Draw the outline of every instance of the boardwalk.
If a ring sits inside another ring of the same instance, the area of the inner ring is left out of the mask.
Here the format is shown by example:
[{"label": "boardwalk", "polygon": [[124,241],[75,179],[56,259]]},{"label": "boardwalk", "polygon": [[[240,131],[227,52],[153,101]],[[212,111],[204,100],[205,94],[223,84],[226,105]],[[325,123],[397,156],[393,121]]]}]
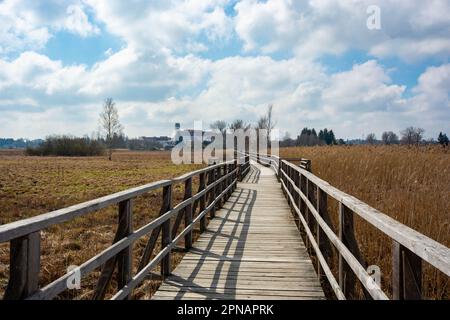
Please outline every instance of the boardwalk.
[{"label": "boardwalk", "polygon": [[278,299],[287,300],[324,299],[323,292],[312,264],[294,221],[292,215],[273,170],[252,162],[252,170],[221,209],[217,211],[214,219],[209,223],[207,231],[202,234],[178,266],[159,288],[153,299]]},{"label": "boardwalk", "polygon": [[[3,299],[54,299],[68,290],[67,285],[76,272],[83,278],[97,270],[101,270],[91,299],[104,299],[115,275],[117,280],[117,291],[110,299],[117,300],[134,298],[134,292],[159,265],[163,283],[152,299],[325,299],[318,277],[319,272],[336,299],[389,299],[388,293],[372,278],[354,227],[354,215],[388,237],[387,245],[392,245],[392,270],[390,279],[383,279],[392,283],[392,299],[422,299],[423,261],[450,278],[450,252],[449,248],[402,224],[356,198],[337,189],[311,172],[311,162],[306,159],[282,159],[273,155],[236,152],[241,158],[211,165],[170,180],[161,180],[26,219],[0,225],[0,244],[9,242],[10,255],[8,284]],[[43,229],[94,213],[114,205],[118,211],[117,230],[112,244],[73,270],[46,284],[42,284],[41,241]],[[134,199],[157,191],[161,196],[161,206],[158,217],[137,229],[133,229]],[[171,265],[173,251],[182,243],[188,252],[174,271]],[[137,265],[133,265],[135,244],[138,240],[146,242]],[[183,201],[174,203],[173,190],[181,187],[184,191]],[[202,233],[198,241],[192,244],[193,230],[198,227]],[[293,216],[307,239],[307,250],[294,221]],[[334,224],[330,215],[337,208],[338,224]],[[206,228],[206,217],[214,214],[216,209],[215,216]],[[314,267],[308,252],[316,257]],[[194,180],[199,182],[197,191],[193,189]],[[250,167],[250,159],[258,159],[260,164],[253,162]],[[337,266],[337,272],[332,272],[331,266]],[[362,284],[363,292],[358,289]]]}]

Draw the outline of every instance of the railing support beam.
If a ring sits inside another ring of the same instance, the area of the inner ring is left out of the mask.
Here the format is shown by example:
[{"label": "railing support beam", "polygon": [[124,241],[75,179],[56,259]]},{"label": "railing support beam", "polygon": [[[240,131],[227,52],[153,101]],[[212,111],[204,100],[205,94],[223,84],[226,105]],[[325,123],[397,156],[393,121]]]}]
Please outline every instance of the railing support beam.
[{"label": "railing support beam", "polygon": [[421,282],[422,278],[422,260],[412,252],[397,242],[393,240],[393,298],[396,300],[418,300],[422,299],[422,286]]}]

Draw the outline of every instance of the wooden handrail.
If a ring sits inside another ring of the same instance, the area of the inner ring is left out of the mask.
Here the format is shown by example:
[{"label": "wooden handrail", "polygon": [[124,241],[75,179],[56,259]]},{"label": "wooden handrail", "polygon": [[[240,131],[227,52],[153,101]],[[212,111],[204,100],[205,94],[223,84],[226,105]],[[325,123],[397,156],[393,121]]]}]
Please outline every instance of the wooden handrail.
[{"label": "wooden handrail", "polygon": [[[356,198],[341,191],[309,172],[307,159],[294,159],[300,161],[300,166],[295,165],[287,159],[282,159],[276,156],[271,156],[249,153],[252,158],[267,163],[276,173],[293,212],[297,215],[306,234],[306,246],[312,248],[318,260],[318,273],[322,269],[333,291],[338,299],[345,299],[347,295],[354,291],[356,283],[352,280],[351,273],[356,276],[362,285],[366,296],[376,299],[387,299],[386,295],[372,279],[366,270],[365,262],[359,250],[353,230],[353,213],[357,215],[393,240],[393,298],[398,299],[421,299],[421,260],[425,261],[445,274],[450,277],[450,249],[443,245],[393,219]],[[339,283],[335,278],[331,271],[324,253],[324,236],[336,247],[339,254]],[[327,210],[326,199],[328,195],[339,203],[339,215],[340,219],[339,236],[333,230]],[[313,231],[315,223],[315,229],[316,240]],[[319,198],[326,202],[321,204]]]},{"label": "wooden handrail", "polygon": [[[225,202],[235,189],[239,176],[245,175],[245,171],[249,163],[237,164],[237,159],[209,166],[196,171],[190,172],[172,180],[163,180],[127,190],[59,210],[0,226],[0,243],[10,241],[10,276],[4,299],[51,299],[67,289],[67,280],[74,276],[75,270],[69,272],[42,288],[38,287],[40,263],[40,231],[44,228],[76,218],[112,205],[119,204],[119,221],[118,228],[113,244],[78,267],[76,271],[83,277],[97,268],[103,266],[102,272],[93,298],[102,299],[117,264],[119,272],[118,279],[119,290],[113,299],[124,299],[130,297],[134,288],[142,282],[146,276],[158,263],[162,264],[161,271],[163,278],[171,273],[170,256],[172,250],[181,239],[187,240],[185,244],[189,249],[194,225],[199,222],[203,232],[206,215]],[[163,187],[163,203],[159,217],[135,231],[132,230],[132,199]],[[136,275],[132,277],[132,244],[150,232],[151,236],[141,261],[142,266]],[[172,185],[185,182],[185,196],[182,202],[172,208]],[[162,230],[162,242],[161,251],[150,261],[157,239]],[[185,228],[177,235],[177,224],[171,225],[171,218],[176,217],[179,225],[183,214],[185,218]],[[200,175],[201,185],[197,193],[192,194],[192,178]],[[193,219],[193,206],[200,201],[200,213]],[[208,194],[210,198],[207,206],[203,205]],[[206,185],[204,178],[207,175],[211,178]],[[220,171],[224,174],[214,174]]]},{"label": "wooden handrail", "polygon": [[437,268],[448,276],[450,276],[450,249],[445,246],[407,226],[393,219],[385,214],[370,206],[358,199],[339,190],[320,178],[305,170],[295,166],[287,161],[282,162],[291,167],[305,177],[330,196],[350,209],[355,213],[391,238],[415,253],[425,261]]},{"label": "wooden handrail", "polygon": [[[134,198],[169,185],[182,182],[196,175],[208,172],[224,164],[217,164],[203,169],[191,172],[177,178],[170,180],[162,180],[145,185],[119,192],[86,202],[33,217],[13,222],[0,226],[0,243],[37,231],[47,228],[53,225],[68,221],[73,219],[118,203],[128,199]],[[234,161],[230,161],[225,164],[231,164]]]}]

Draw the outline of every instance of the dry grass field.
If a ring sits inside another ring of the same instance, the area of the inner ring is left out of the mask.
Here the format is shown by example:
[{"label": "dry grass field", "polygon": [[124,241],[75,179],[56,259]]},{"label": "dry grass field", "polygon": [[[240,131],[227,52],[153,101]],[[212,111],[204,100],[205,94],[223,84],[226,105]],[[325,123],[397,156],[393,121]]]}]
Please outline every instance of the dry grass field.
[{"label": "dry grass field", "polygon": [[[281,156],[287,158],[303,157],[312,160],[312,172],[339,189],[358,198],[393,218],[445,245],[450,247],[450,151],[439,147],[429,147],[411,148],[400,146],[385,147],[381,146],[336,146],[332,147],[313,147],[285,148],[280,151]],[[355,218],[356,232],[362,251],[368,263],[380,266],[383,276],[383,288],[391,292],[391,240],[361,219]],[[449,299],[450,291],[448,277],[425,264],[423,286],[426,297],[437,299]],[[336,203],[329,200],[329,210],[336,230],[338,220]]]},{"label": "dry grass field", "polygon": [[[314,147],[281,149],[281,157],[302,157],[311,159],[313,172],[341,190],[353,195],[401,222],[450,247],[450,153],[439,148],[373,147],[361,146],[345,147]],[[25,157],[20,152],[2,151],[0,157],[0,224],[6,223],[54,210],[136,186],[163,179],[175,177],[199,167],[191,165],[177,166],[170,163],[170,152],[131,152],[121,151],[114,153],[112,163],[101,157],[85,158]],[[41,285],[45,285],[65,273],[68,266],[80,264],[109,246],[113,240],[117,222],[117,210],[113,207],[45,230],[42,234],[42,260]],[[383,288],[391,292],[391,241],[374,228],[356,218],[356,230],[361,249],[369,264],[379,265],[383,273]],[[134,227],[138,228],[157,216],[161,201],[161,192],[155,192],[136,199],[134,206]],[[425,265],[424,290],[427,298],[449,299],[449,288],[448,277]],[[99,274],[98,270],[82,281],[83,291],[66,291],[60,298],[88,299],[91,295]],[[2,244],[0,248],[0,298],[7,283],[9,259],[9,244]],[[135,298],[148,298],[158,285],[158,281],[147,280],[135,293]],[[135,266],[145,245],[145,238],[134,245]],[[337,222],[337,206],[329,200],[329,207],[335,226]],[[175,190],[175,203],[181,200],[184,186],[180,185]],[[174,262],[180,261],[181,254],[174,254]],[[115,290],[112,285],[108,296]]]},{"label": "dry grass field", "polygon": [[[28,157],[17,151],[2,151],[0,155],[0,206],[2,210],[0,216],[0,224],[3,224],[55,210],[137,186],[156,181],[176,177],[193,170],[198,169],[200,165],[174,165],[170,160],[170,152],[133,152],[119,151],[114,153],[112,163],[105,157],[74,158],[56,157]],[[42,234],[42,262],[41,285],[45,285],[63,275],[70,265],[79,265],[103,250],[111,244],[116,230],[118,216],[116,207],[111,207],[75,220],[46,229]],[[157,217],[161,203],[161,190],[137,198],[134,204],[134,229],[140,227]],[[82,281],[82,291],[65,292],[60,298],[87,299],[92,294],[99,272],[95,272]],[[1,244],[0,249],[0,297],[6,288],[9,271],[9,244]],[[154,281],[148,281],[136,291],[136,298],[147,297],[158,283]],[[145,245],[147,238],[142,238],[134,247],[135,267]],[[182,199],[184,190],[181,184],[174,189],[174,204]],[[174,257],[174,264],[181,258],[177,253]]]}]

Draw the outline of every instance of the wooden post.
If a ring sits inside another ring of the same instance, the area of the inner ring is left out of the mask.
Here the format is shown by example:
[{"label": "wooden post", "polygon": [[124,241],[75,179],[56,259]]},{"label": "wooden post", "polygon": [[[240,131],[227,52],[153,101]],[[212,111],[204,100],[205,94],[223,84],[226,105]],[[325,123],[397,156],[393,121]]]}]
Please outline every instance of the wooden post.
[{"label": "wooden post", "polygon": [[[310,218],[309,209],[305,200],[304,209],[304,218],[306,222],[306,226],[309,228],[310,227],[309,216]],[[304,175],[302,181],[302,182],[304,190],[303,192],[306,197],[308,197],[309,193],[309,185],[310,185],[308,180]],[[305,237],[305,244],[306,248],[308,251],[309,253],[309,241],[308,237]]]},{"label": "wooden post", "polygon": [[[237,172],[235,172],[232,176],[233,182],[233,186],[232,188],[233,192],[234,192],[237,186]],[[238,165],[237,160],[235,160],[233,166],[233,170],[235,170],[236,169]],[[248,156],[248,160],[249,162],[249,158]]]},{"label": "wooden post", "polygon": [[[219,179],[223,177],[224,175],[225,167],[226,166],[222,164],[218,169],[217,172],[217,179]],[[219,197],[222,193],[224,189],[224,181],[223,181],[219,183],[217,192],[216,197]],[[217,209],[219,209],[221,208],[223,203],[224,203],[224,197],[220,197],[217,205]]]},{"label": "wooden post", "polygon": [[[171,219],[169,219],[163,223],[161,229],[162,233],[162,237],[161,250],[162,250],[166,247],[171,244],[172,240],[171,233]],[[172,185],[170,185],[163,188],[163,207],[167,213],[172,207]],[[171,273],[171,252],[169,251],[165,257],[161,261],[161,274],[163,278],[168,277]]]},{"label": "wooden post", "polygon": [[[192,222],[193,218],[193,208],[192,204],[190,204],[186,206],[185,211],[185,228],[189,226]],[[190,178],[185,181],[185,189],[184,200],[190,199],[192,196],[192,178]],[[185,236],[185,246],[186,250],[189,250],[192,246],[193,230],[192,232],[192,228]]]},{"label": "wooden post", "polygon": [[8,284],[4,296],[4,300],[15,300],[24,299],[36,292],[39,287],[40,259],[40,231],[39,231],[14,239],[10,241],[10,275]]},{"label": "wooden post", "polygon": [[[295,186],[300,189],[300,173],[299,171],[295,171],[295,176],[294,183],[295,181]],[[296,191],[294,199],[295,199],[295,204],[299,209],[300,211],[300,207],[299,205],[301,197],[300,198],[300,193]],[[301,229],[300,226],[301,226],[300,217],[295,217],[295,222],[299,230]]]},{"label": "wooden post", "polygon": [[[122,289],[132,278],[132,245],[131,245],[125,249],[118,254],[118,290]],[[122,230],[123,238],[133,233],[132,207],[132,200],[126,200],[119,203],[119,226],[122,226]],[[127,297],[131,299],[131,294]]]},{"label": "wooden post", "polygon": [[[223,176],[227,176],[227,175],[229,171],[229,165],[227,164],[225,164],[223,168]],[[224,179],[223,184],[223,190],[227,190],[226,189],[229,185],[229,179],[228,177]],[[230,192],[228,190],[224,196],[223,201],[224,203],[228,200]]]},{"label": "wooden post", "polygon": [[[308,191],[307,196],[309,201],[312,205],[313,207],[317,208],[316,203],[316,196],[315,192],[316,186],[313,182],[308,180]],[[311,211],[309,209],[308,212],[308,217],[309,227],[312,233],[316,233],[316,229],[315,228],[316,222],[314,217]]]},{"label": "wooden post", "polygon": [[393,240],[393,298],[396,300],[422,300],[422,262],[421,258],[397,242]]},{"label": "wooden post", "polygon": [[257,143],[256,141],[257,145],[257,162],[259,165],[260,161],[259,146],[260,142],[259,144],[260,140],[260,133],[258,129],[257,132]]},{"label": "wooden post", "polygon": [[[200,174],[199,188],[199,192],[205,190],[206,185],[206,181],[205,174],[204,172]],[[199,211],[200,213],[204,211],[205,209],[206,199],[206,195],[208,194],[204,194],[204,195],[200,197]],[[200,232],[204,232],[206,229],[206,215],[200,219]]]},{"label": "wooden post", "polygon": [[[317,230],[316,231],[317,242],[320,250],[323,255],[327,261],[330,266],[332,255],[332,248],[330,243],[326,235],[318,223],[316,225]],[[329,227],[333,229],[331,225],[331,220],[328,213],[328,204],[327,199],[328,201],[327,193],[321,189],[317,187],[317,201],[316,199],[317,206],[317,210],[322,219],[327,223]]]},{"label": "wooden post", "polygon": [[[288,182],[288,186],[289,194],[293,197],[291,198],[295,199],[295,195],[293,191],[293,187],[291,183],[292,182]],[[291,181],[293,181],[293,168],[290,166],[288,166],[288,175]],[[292,212],[294,211],[293,204],[289,199],[289,203],[291,211]]]},{"label": "wooden post", "polygon": [[277,178],[278,182],[280,182],[281,176],[282,161],[280,157],[278,161],[278,167]]},{"label": "wooden post", "polygon": [[[327,240],[327,236],[318,223],[316,225],[316,240],[320,251],[327,261],[328,265],[330,264],[331,252],[331,248],[330,244]],[[328,198],[326,192],[319,188],[317,188],[317,199],[316,203],[317,205],[317,211],[322,218],[328,223],[326,217],[328,215]],[[320,263],[318,258],[317,260],[317,273],[320,279],[323,275],[321,271]]]},{"label": "wooden post", "polygon": [[[209,192],[209,197],[208,206],[212,204],[213,203],[215,198],[217,185],[215,185]],[[216,169],[213,169],[209,171],[208,176],[208,186],[214,183],[215,182],[216,172],[215,174]],[[214,218],[215,214],[215,206],[216,205],[212,206],[210,213],[210,217],[213,218]]]},{"label": "wooden post", "polygon": [[[353,212],[343,204],[339,202],[339,238],[353,255],[366,270],[367,265],[359,249],[354,232],[354,225]],[[356,299],[356,277],[351,269],[341,255],[339,255],[339,284],[345,296],[349,299]],[[371,299],[370,295],[363,286],[364,296],[365,294],[366,299]]]}]

